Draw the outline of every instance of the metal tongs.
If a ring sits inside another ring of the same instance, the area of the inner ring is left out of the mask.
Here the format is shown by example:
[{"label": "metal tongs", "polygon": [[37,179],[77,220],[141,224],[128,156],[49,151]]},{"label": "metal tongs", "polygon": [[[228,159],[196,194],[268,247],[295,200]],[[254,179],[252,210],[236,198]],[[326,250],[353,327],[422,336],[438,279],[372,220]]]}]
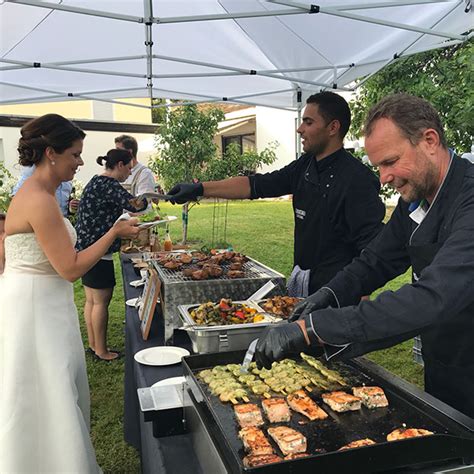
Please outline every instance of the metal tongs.
[{"label": "metal tongs", "polygon": [[256,338],[250,343],[242,363],[241,365],[240,372],[243,373],[248,373],[248,369],[253,358],[256,348],[256,346],[258,342],[258,338]]}]

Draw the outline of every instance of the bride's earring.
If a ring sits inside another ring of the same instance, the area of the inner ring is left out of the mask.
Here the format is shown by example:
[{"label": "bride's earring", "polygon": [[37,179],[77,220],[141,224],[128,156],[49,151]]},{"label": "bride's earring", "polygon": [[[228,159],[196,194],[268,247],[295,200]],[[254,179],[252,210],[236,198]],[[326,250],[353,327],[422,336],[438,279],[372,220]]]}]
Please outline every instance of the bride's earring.
[{"label": "bride's earring", "polygon": [[53,165],[55,165],[55,161],[53,160],[51,161],[51,165],[55,166]]}]

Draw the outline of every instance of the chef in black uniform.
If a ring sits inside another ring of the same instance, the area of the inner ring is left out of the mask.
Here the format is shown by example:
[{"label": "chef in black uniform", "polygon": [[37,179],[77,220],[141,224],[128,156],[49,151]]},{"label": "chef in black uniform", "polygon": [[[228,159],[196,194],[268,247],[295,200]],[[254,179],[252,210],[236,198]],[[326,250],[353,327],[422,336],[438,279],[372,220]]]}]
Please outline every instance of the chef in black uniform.
[{"label": "chef in black uniform", "polygon": [[[342,270],[322,288],[303,302],[292,317],[296,322],[270,329],[261,337],[256,349],[256,362],[266,366],[290,353],[308,349],[308,344],[322,346],[327,358],[349,358],[390,346],[421,334],[425,374],[425,391],[474,419],[474,165],[454,154],[447,146],[439,115],[427,101],[405,94],[397,94],[385,98],[370,111],[366,123],[366,150],[372,163],[379,168],[381,182],[390,184],[400,193],[401,198],[390,220],[379,235],[364,249],[360,256]],[[413,281],[396,291],[385,291],[372,301],[360,301],[360,295],[369,294],[408,269],[411,264],[413,269]]]},{"label": "chef in black uniform", "polygon": [[376,177],[368,168],[343,148],[343,140],[349,128],[351,119],[349,106],[343,97],[332,92],[322,92],[308,97],[299,131],[305,154],[282,169],[269,173],[237,177],[219,181],[192,184],[179,183],[168,193],[175,196],[172,202],[181,203],[196,199],[200,196],[233,199],[275,197],[292,194],[295,224],[294,237],[294,264],[305,270],[310,270],[309,294],[317,290],[355,257],[382,228],[385,208],[379,196],[380,185]]}]

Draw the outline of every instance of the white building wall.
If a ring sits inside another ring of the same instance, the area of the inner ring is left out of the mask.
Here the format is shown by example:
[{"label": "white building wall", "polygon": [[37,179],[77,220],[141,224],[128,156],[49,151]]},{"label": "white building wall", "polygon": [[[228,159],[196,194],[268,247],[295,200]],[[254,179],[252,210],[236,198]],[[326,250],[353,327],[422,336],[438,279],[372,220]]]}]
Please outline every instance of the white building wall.
[{"label": "white building wall", "polygon": [[266,165],[262,167],[261,172],[273,171],[279,169],[288,164],[296,158],[296,122],[297,114],[293,112],[263,107],[256,107],[256,142],[257,150],[260,152],[272,142],[277,141],[279,145],[275,150],[277,159],[274,163],[268,166]]},{"label": "white building wall", "polygon": [[[95,162],[97,157],[105,155],[108,150],[115,147],[114,138],[122,133],[116,132],[91,131],[85,130],[86,134],[82,156],[84,164],[76,174],[76,178],[85,184],[96,174],[102,173],[103,168]],[[0,127],[0,158],[6,167],[14,176],[18,177],[21,173],[21,167],[18,163],[18,158],[17,147],[20,136],[20,128],[10,127]],[[154,155],[154,134],[134,133],[123,132],[133,136],[137,139],[139,149],[138,156],[138,160],[142,163],[146,165],[150,156]]]}]

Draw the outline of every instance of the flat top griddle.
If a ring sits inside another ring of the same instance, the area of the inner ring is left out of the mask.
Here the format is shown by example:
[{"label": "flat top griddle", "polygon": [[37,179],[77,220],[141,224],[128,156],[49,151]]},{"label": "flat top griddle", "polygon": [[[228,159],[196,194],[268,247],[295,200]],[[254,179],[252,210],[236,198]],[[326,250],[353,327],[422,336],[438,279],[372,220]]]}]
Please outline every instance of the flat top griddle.
[{"label": "flat top griddle", "polygon": [[[310,421],[304,416],[292,411],[291,422],[281,424],[299,430],[307,438],[308,452],[311,457],[250,469],[243,468],[242,460],[245,455],[242,443],[238,436],[239,427],[235,418],[232,404],[224,404],[210,392],[206,384],[194,375],[201,370],[231,363],[241,363],[244,351],[225,353],[192,356],[185,358],[184,369],[188,383],[196,401],[201,407],[204,417],[231,472],[289,472],[290,465],[298,466],[297,472],[313,472],[316,467],[324,469],[338,469],[332,472],[370,472],[431,461],[460,458],[474,454],[474,435],[472,430],[443,413],[397,384],[394,377],[381,378],[380,373],[371,372],[371,367],[362,362],[355,361],[326,364],[345,377],[349,384],[344,390],[350,392],[351,386],[376,385],[383,387],[389,401],[389,406],[370,410],[364,407],[356,412],[336,413],[321,401],[321,390],[314,388],[309,396],[330,415],[327,419]],[[386,434],[405,425],[410,428],[422,428],[433,431],[435,435],[387,443]],[[363,438],[370,438],[379,444],[340,452],[339,448],[351,442]],[[250,401],[256,403],[261,407],[261,397],[249,394]],[[269,424],[267,420],[262,429],[266,433],[268,427],[279,424]],[[279,449],[267,435],[277,454],[281,455]],[[370,458],[370,467],[366,464]]]}]

